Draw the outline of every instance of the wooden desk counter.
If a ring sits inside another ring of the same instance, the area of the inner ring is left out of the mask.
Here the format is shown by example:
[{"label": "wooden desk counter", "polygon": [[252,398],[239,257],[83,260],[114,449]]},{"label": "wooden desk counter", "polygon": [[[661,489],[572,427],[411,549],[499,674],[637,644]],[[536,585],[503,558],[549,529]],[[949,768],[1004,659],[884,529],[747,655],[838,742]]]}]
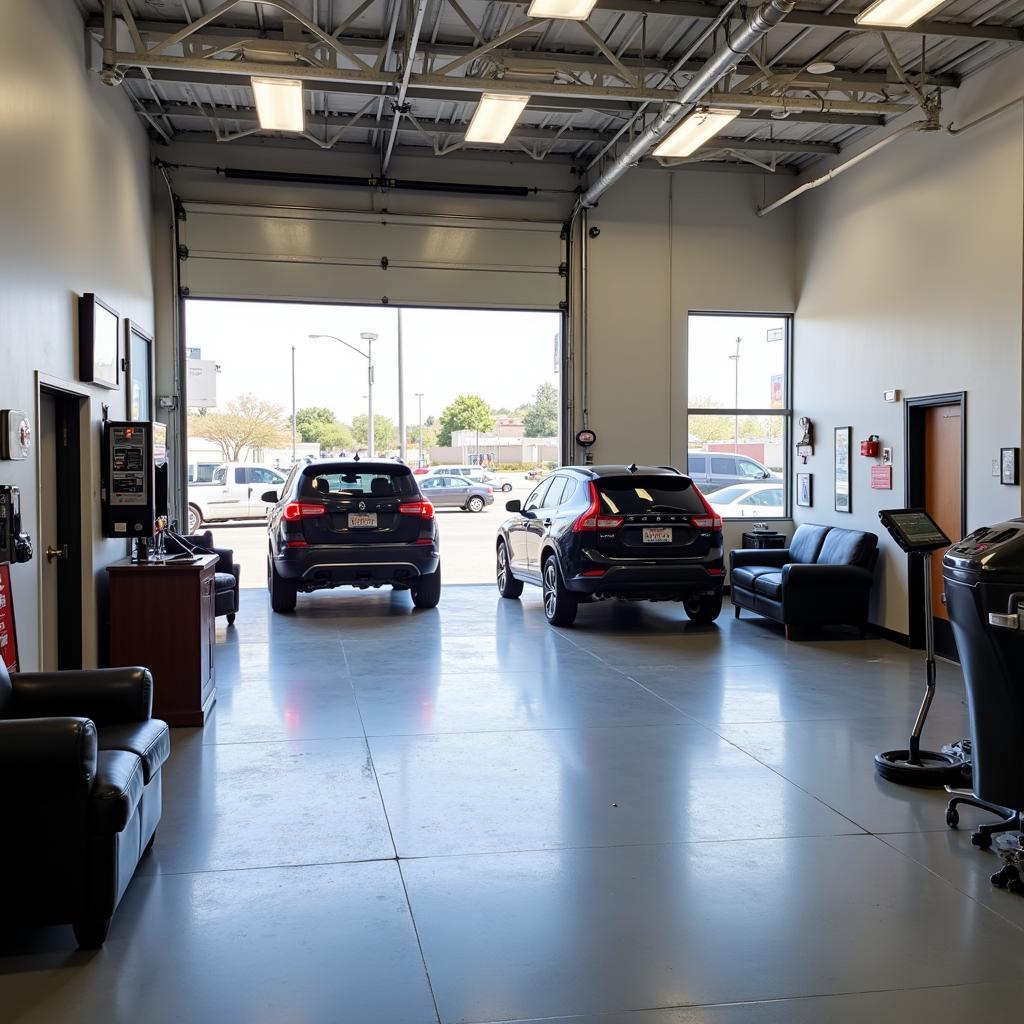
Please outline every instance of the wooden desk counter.
[{"label": "wooden desk counter", "polygon": [[215,607],[214,590],[217,555],[200,555],[195,562],[158,562],[136,563],[126,558],[108,565],[110,609],[110,663],[114,666],[140,665],[149,668],[154,678],[154,716],[173,726],[203,726],[216,698],[215,671]]}]

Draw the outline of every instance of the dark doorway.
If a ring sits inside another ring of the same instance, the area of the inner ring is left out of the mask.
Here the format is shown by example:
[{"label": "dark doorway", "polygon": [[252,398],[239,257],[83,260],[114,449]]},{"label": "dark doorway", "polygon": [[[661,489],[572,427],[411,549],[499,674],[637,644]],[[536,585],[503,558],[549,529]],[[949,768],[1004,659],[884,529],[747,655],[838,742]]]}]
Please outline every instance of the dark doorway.
[{"label": "dark doorway", "polygon": [[[906,480],[907,506],[925,508],[950,538],[957,540],[966,533],[966,392],[946,394],[905,400]],[[937,653],[957,659],[957,652],[943,597],[942,564],[943,550],[932,555],[932,609]],[[921,647],[924,642],[923,584],[917,573],[910,572],[910,634],[912,646]]]},{"label": "dark doorway", "polygon": [[81,412],[84,399],[79,395],[43,387],[40,396],[40,493],[42,534],[39,554],[42,598],[43,670],[81,668],[82,662]]}]

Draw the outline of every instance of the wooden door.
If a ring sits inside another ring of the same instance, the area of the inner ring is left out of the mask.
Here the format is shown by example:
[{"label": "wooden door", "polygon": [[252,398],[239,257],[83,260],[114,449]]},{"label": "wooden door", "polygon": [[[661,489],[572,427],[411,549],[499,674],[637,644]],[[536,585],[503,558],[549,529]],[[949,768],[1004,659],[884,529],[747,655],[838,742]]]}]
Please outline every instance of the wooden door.
[{"label": "wooden door", "polygon": [[39,498],[41,505],[41,519],[42,535],[39,539],[38,563],[41,588],[41,629],[42,647],[41,668],[45,671],[59,670],[59,559],[45,556],[47,549],[59,549],[60,543],[58,520],[58,443],[57,406],[53,395],[42,393],[40,400],[39,442],[40,460],[40,477]]},{"label": "wooden door", "polygon": [[[927,511],[949,537],[955,541],[963,537],[962,508],[962,410],[958,404],[930,406],[924,409],[924,504]],[[943,586],[942,563],[943,550],[934,552],[932,559],[932,614],[937,619],[948,621],[946,606],[942,603]]]}]

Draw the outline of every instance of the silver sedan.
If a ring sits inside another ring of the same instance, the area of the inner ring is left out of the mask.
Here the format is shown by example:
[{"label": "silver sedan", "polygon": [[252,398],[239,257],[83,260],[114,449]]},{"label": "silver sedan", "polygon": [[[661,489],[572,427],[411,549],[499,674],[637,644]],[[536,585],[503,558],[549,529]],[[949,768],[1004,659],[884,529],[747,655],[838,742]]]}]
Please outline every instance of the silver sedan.
[{"label": "silver sedan", "polygon": [[419,487],[423,495],[437,508],[454,507],[473,512],[480,512],[488,505],[494,504],[493,489],[488,485],[476,483],[463,477],[442,475],[432,475],[419,481]]}]

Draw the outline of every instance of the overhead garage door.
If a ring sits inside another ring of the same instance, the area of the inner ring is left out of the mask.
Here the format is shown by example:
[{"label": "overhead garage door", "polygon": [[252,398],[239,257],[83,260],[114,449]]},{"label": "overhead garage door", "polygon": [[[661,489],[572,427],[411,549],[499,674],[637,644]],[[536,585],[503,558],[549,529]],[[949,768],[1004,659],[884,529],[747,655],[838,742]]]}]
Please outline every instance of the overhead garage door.
[{"label": "overhead garage door", "polygon": [[565,294],[559,266],[564,258],[559,224],[419,217],[188,203],[179,235],[187,253],[181,263],[181,282],[192,298],[265,299],[357,303],[548,310],[557,309]]}]

